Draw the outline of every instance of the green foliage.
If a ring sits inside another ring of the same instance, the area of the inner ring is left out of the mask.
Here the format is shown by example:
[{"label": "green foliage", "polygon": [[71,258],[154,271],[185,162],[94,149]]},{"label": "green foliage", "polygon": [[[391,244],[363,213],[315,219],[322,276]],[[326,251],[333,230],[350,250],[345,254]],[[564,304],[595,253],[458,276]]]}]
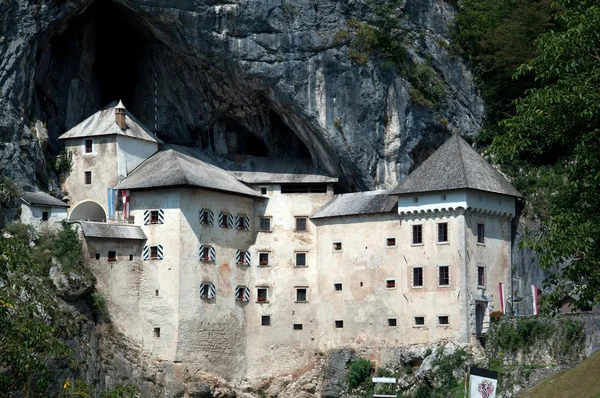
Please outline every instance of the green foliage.
[{"label": "green foliage", "polygon": [[20,198],[22,194],[21,188],[14,182],[6,176],[0,175],[0,207],[8,208],[17,206]]},{"label": "green foliage", "polygon": [[350,36],[348,29],[341,29],[334,35],[333,42],[334,45],[339,45],[345,43],[349,40]]},{"label": "green foliage", "polygon": [[65,150],[58,155],[53,166],[54,166],[54,170],[60,177],[68,175],[71,171],[73,165],[72,152]]},{"label": "green foliage", "polygon": [[15,222],[8,225],[3,231],[11,235],[12,235],[25,242],[31,242],[35,237],[35,229],[30,225],[19,222]]},{"label": "green foliage", "polygon": [[[516,101],[516,115],[503,121],[504,132],[495,138],[491,148],[493,155],[502,163],[520,163],[535,169],[551,170],[553,174],[549,179],[554,182],[547,196],[540,195],[536,198],[546,200],[542,221],[542,233],[526,240],[525,244],[539,253],[541,266],[553,271],[549,284],[558,287],[557,292],[579,294],[578,307],[600,302],[600,212],[600,135],[600,64],[598,60],[600,13],[600,4],[596,1],[580,1],[564,0],[557,3],[561,7],[557,17],[560,29],[542,34],[536,41],[537,55],[519,68],[516,77],[520,79],[534,79],[538,86],[528,90],[525,96]],[[551,297],[555,305],[561,297],[555,294]]]},{"label": "green foliage", "polygon": [[95,392],[93,386],[81,379],[78,379],[73,382],[69,378],[63,383],[63,388],[58,397],[70,397],[93,398],[136,398],[140,396],[139,388],[133,385],[129,384],[116,386],[116,387],[97,394]]},{"label": "green foliage", "polygon": [[61,229],[52,240],[52,253],[61,263],[65,272],[75,271],[77,270],[81,271],[83,268],[83,247],[76,232],[67,221],[63,221]]},{"label": "green foliage", "polygon": [[348,371],[347,378],[349,388],[352,389],[356,388],[366,381],[368,381],[372,371],[372,366],[371,362],[367,359],[363,358],[359,358],[351,363]]},{"label": "green foliage", "polygon": [[296,15],[298,11],[296,7],[291,3],[286,1],[282,1],[280,8],[283,16],[287,18],[292,17]]},{"label": "green foliage", "polygon": [[540,34],[555,27],[552,18],[555,11],[551,6],[552,0],[461,0],[458,4],[458,10],[452,35],[453,51],[471,62],[474,75],[486,105],[486,121],[483,130],[477,135],[477,141],[481,144],[489,144],[495,135],[501,132],[498,122],[515,111],[511,101],[522,95],[525,90],[533,87],[537,84],[533,78],[513,80],[512,77],[518,66],[534,57],[536,51],[534,41]]}]

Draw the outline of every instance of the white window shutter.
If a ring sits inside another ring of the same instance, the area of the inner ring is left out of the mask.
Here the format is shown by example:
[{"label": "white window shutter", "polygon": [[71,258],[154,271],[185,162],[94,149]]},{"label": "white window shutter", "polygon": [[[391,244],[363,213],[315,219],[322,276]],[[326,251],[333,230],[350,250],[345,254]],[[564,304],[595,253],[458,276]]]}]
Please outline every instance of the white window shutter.
[{"label": "white window shutter", "polygon": [[249,231],[249,219],[248,217],[244,217],[243,220],[243,229],[247,231],[248,229]]},{"label": "white window shutter", "polygon": [[200,260],[206,260],[208,256],[208,247],[204,245],[201,245],[200,248],[199,252],[199,256]]},{"label": "white window shutter", "polygon": [[250,300],[250,289],[247,287],[244,288],[243,297],[243,301],[247,301],[246,302]]},{"label": "white window shutter", "polygon": [[144,221],[144,225],[149,225],[150,223],[150,211],[145,209],[143,217]]},{"label": "white window shutter", "polygon": [[214,225],[214,213],[211,211],[209,211],[209,225]]},{"label": "white window shutter", "polygon": [[216,296],[216,287],[214,283],[210,283],[208,287],[209,287],[208,298],[210,299],[214,299]]},{"label": "white window shutter", "polygon": [[246,251],[245,254],[245,264],[250,265],[251,263],[251,255],[249,251]]},{"label": "white window shutter", "polygon": [[209,249],[209,257],[212,262],[216,261],[216,251],[214,247],[210,246]]},{"label": "white window shutter", "polygon": [[241,261],[241,252],[242,251],[238,250],[236,252],[236,264],[239,264]]},{"label": "white window shutter", "polygon": [[199,221],[201,224],[204,220],[205,209],[201,209],[199,215]]},{"label": "white window shutter", "polygon": [[223,212],[219,212],[218,221],[218,225],[220,228],[223,224],[223,220],[224,214]]},{"label": "white window shutter", "polygon": [[235,296],[236,300],[240,300],[240,293],[241,287],[239,286],[237,286],[235,292]]},{"label": "white window shutter", "polygon": [[162,245],[158,245],[157,247],[158,255],[158,259],[162,260],[164,258],[163,251],[163,247]]},{"label": "white window shutter", "polygon": [[146,245],[143,248],[143,260],[149,260],[150,256],[150,247]]},{"label": "white window shutter", "polygon": [[227,217],[227,224],[230,229],[232,229],[234,226],[234,219],[232,214],[229,214]]},{"label": "white window shutter", "polygon": [[239,222],[240,218],[239,214],[236,214],[235,219],[235,225],[236,229],[240,229],[239,227],[240,223]]},{"label": "white window shutter", "polygon": [[200,285],[199,292],[201,298],[204,298],[204,290],[205,284],[203,281]]},{"label": "white window shutter", "polygon": [[159,209],[158,212],[158,221],[160,224],[164,224],[164,211],[163,209]]}]

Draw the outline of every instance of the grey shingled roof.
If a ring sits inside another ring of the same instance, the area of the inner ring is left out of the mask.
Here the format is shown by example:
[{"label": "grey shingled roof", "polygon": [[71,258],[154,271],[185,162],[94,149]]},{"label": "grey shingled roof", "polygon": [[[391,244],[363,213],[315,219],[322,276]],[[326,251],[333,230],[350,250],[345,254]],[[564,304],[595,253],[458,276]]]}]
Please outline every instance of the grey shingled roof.
[{"label": "grey shingled roof", "polygon": [[147,141],[159,143],[163,141],[153,133],[134,117],[130,112],[126,110],[126,122],[127,128],[123,130],[118,126],[115,120],[115,109],[118,104],[116,100],[106,107],[95,113],[60,136],[59,139],[65,139],[112,135],[120,135]]},{"label": "grey shingled roof", "polygon": [[240,182],[230,173],[215,165],[214,158],[202,151],[189,148],[171,145],[156,153],[133,170],[115,189],[141,189],[180,186],[192,186],[250,196],[264,198],[264,196]]},{"label": "grey shingled roof", "polygon": [[239,180],[245,183],[251,184],[272,183],[334,183],[338,181],[338,177],[334,177],[314,166],[311,159],[264,158],[249,156],[239,156],[234,159],[219,158],[218,161],[223,168],[229,171]]},{"label": "grey shingled roof", "polygon": [[25,192],[21,197],[21,199],[30,205],[37,205],[51,207],[63,207],[68,208],[69,206],[68,204],[44,192]]},{"label": "grey shingled roof", "polygon": [[383,213],[391,212],[396,208],[398,200],[397,197],[388,195],[389,191],[369,191],[363,192],[335,195],[331,201],[330,201],[309,218],[314,219],[343,216],[364,214]]},{"label": "grey shingled roof", "polygon": [[80,223],[84,236],[88,238],[106,238],[123,239],[142,240],[146,240],[147,238],[140,226],[121,224],[116,224],[97,222],[80,221]]},{"label": "grey shingled roof", "polygon": [[522,196],[508,181],[481,156],[462,138],[457,134],[455,134],[410,174],[404,182],[392,191],[395,194],[420,193],[425,192],[450,190],[467,188],[512,196]]}]

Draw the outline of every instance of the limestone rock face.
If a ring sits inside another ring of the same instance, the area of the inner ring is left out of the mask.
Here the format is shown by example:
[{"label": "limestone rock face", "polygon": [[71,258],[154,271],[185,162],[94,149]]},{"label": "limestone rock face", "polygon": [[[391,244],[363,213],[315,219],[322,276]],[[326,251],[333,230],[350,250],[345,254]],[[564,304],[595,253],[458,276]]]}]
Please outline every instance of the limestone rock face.
[{"label": "limestone rock face", "polygon": [[427,60],[444,84],[446,94],[437,106],[427,108],[411,100],[409,79],[373,56],[365,66],[354,63],[348,56],[348,45],[334,43],[333,37],[353,18],[370,22],[374,17],[363,0],[300,0],[176,0],[52,1],[14,0],[0,6],[0,169],[11,177],[44,186],[48,180],[41,146],[30,128],[38,118],[45,123],[48,133],[47,151],[54,155],[60,151],[59,135],[111,101],[121,98],[127,107],[167,142],[206,148],[219,154],[244,154],[279,157],[311,157],[318,166],[339,176],[344,190],[392,187],[454,131],[469,137],[481,126],[483,106],[465,63],[447,53],[449,26],[456,10],[449,0],[406,0],[403,10],[410,44],[407,55],[415,60]]}]

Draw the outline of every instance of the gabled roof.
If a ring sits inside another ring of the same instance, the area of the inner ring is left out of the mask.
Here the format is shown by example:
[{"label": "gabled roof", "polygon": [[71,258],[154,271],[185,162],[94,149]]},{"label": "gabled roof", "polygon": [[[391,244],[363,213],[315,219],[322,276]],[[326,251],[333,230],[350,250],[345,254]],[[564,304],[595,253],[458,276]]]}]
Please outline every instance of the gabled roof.
[{"label": "gabled roof", "polygon": [[162,140],[153,133],[132,115],[129,111],[125,110],[127,129],[121,129],[117,124],[115,118],[115,110],[118,105],[117,100],[95,113],[60,136],[59,139],[65,139],[89,137],[112,135],[119,135],[162,144]]},{"label": "gabled roof", "polygon": [[128,239],[137,240],[145,240],[148,239],[140,226],[121,224],[115,224],[100,222],[79,221],[82,228],[82,231],[85,237],[90,238]]},{"label": "gabled roof", "polygon": [[172,145],[156,153],[137,167],[121,182],[114,189],[142,189],[181,186],[191,186],[243,195],[247,196],[264,198],[264,196],[245,185],[228,172],[215,165],[215,160],[203,151]]},{"label": "gabled roof", "polygon": [[22,200],[29,205],[36,205],[50,207],[61,207],[68,208],[69,206],[68,204],[44,192],[25,192],[21,197]]},{"label": "gabled roof", "polygon": [[397,197],[388,195],[389,191],[368,191],[363,192],[335,195],[332,200],[327,203],[318,211],[309,218],[314,219],[365,214],[384,213],[391,212],[396,208],[398,201]]},{"label": "gabled roof", "polygon": [[252,184],[271,183],[334,183],[338,181],[338,177],[334,177],[314,166],[311,159],[268,158],[264,157],[244,156],[237,156],[234,158],[219,158],[219,164],[225,169],[229,171],[239,180],[245,183]]},{"label": "gabled roof", "polygon": [[466,188],[520,197],[521,195],[508,181],[481,156],[462,138],[458,134],[454,134],[439,148],[407,177],[405,181],[391,192],[395,194],[421,193],[426,192],[462,189]]}]

